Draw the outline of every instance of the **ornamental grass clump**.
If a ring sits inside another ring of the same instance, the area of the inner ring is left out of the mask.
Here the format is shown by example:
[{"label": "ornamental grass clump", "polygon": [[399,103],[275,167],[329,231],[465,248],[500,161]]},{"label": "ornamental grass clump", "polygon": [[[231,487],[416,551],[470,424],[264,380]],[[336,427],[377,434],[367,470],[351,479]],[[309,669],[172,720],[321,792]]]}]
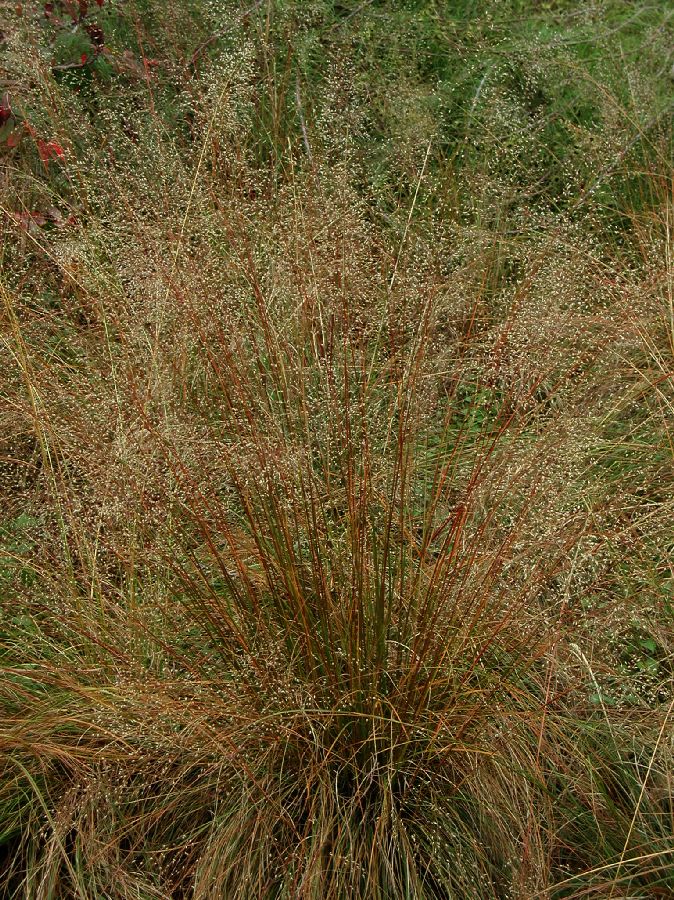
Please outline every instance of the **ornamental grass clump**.
[{"label": "ornamental grass clump", "polygon": [[[430,259],[407,261],[404,243],[386,249],[359,212],[358,199],[330,174],[331,210],[320,207],[321,175],[291,183],[293,206],[258,216],[253,240],[236,190],[225,218],[228,284],[220,297],[197,289],[204,279],[223,276],[205,253],[194,263],[180,242],[167,261],[147,243],[146,270],[154,270],[155,322],[141,330],[137,322],[146,294],[130,292],[127,307],[94,293],[101,274],[78,268],[79,302],[96,311],[101,323],[79,327],[89,355],[77,366],[32,354],[24,329],[12,319],[26,395],[39,411],[45,557],[23,552],[23,584],[5,639],[5,833],[11,852],[3,875],[10,894],[144,896],[489,897],[544,890],[562,851],[553,830],[560,809],[590,802],[574,793],[588,763],[576,715],[566,705],[576,663],[565,636],[574,617],[568,589],[589,517],[577,502],[577,435],[566,410],[587,396],[587,379],[552,353],[549,368],[522,370],[507,343],[515,322],[510,314],[486,328],[442,296]],[[133,241],[119,249],[115,232],[105,248],[122,272]],[[135,216],[117,226],[148,240]],[[447,326],[462,330],[454,350],[446,347]],[[95,390],[98,402],[83,407],[73,398]]]},{"label": "ornamental grass clump", "polygon": [[[488,10],[461,25],[397,8],[383,22],[379,5],[355,4],[344,17],[329,5],[257,4],[243,11],[217,4],[118,4],[53,4],[47,16],[18,16],[4,39],[17,71],[6,115],[12,142],[2,181],[2,334],[10,363],[0,370],[2,541],[0,567],[0,893],[13,898],[300,898],[308,900],[668,896],[673,890],[671,558],[671,188],[659,74],[651,67],[670,20],[621,20],[604,35],[640,48],[641,80],[598,82],[585,17],[549,13],[559,39],[531,38],[521,20]],[[630,105],[640,92],[653,109],[641,117]],[[395,73],[403,102],[393,109],[390,84]]]}]

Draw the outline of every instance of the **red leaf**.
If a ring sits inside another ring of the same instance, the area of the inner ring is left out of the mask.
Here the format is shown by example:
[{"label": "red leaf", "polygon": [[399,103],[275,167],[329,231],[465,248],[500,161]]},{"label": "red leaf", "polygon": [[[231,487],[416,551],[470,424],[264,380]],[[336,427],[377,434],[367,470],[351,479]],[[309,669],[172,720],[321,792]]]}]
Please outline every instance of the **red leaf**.
[{"label": "red leaf", "polygon": [[0,99],[0,127],[4,126],[12,114],[9,98],[9,96],[6,92]]},{"label": "red leaf", "polygon": [[15,220],[23,230],[33,232],[37,231],[40,227],[46,224],[47,220],[43,213],[37,212],[28,212],[14,213],[13,217]]},{"label": "red leaf", "polygon": [[19,145],[22,137],[22,134],[20,130],[15,130],[6,138],[6,146],[11,149]]},{"label": "red leaf", "polygon": [[37,145],[38,153],[41,161],[47,166],[50,159],[50,154],[47,143],[41,140],[37,140]]},{"label": "red leaf", "polygon": [[48,168],[49,161],[54,158],[65,160],[65,154],[63,149],[59,143],[55,141],[46,142],[42,140],[38,139],[37,144],[38,153],[41,160],[45,167]]},{"label": "red leaf", "polygon": [[48,145],[53,156],[57,157],[65,161],[65,153],[63,149],[60,144],[54,141],[50,141]]}]

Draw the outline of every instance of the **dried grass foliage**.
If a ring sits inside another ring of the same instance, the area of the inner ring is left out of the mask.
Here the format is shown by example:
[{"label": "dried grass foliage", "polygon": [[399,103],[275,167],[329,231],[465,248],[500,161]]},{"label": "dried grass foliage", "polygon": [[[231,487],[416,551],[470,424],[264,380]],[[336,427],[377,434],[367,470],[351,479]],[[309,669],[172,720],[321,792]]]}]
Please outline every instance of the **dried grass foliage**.
[{"label": "dried grass foliage", "polygon": [[[621,234],[613,233],[582,191],[565,209],[521,197],[521,180],[532,178],[540,134],[494,70],[474,104],[485,144],[472,149],[494,164],[464,169],[419,136],[434,120],[401,115],[397,163],[410,177],[398,204],[366,191],[356,142],[318,118],[263,156],[255,71],[273,87],[267,124],[282,134],[289,110],[258,34],[190,80],[177,102],[191,108],[189,141],[174,138],[149,94],[147,117],[131,135],[101,97],[110,140],[97,145],[67,108],[67,90],[41,74],[31,90],[50,94],[68,152],[59,187],[78,217],[72,228],[24,228],[10,213],[46,202],[50,189],[26,156],[7,169],[3,191],[3,341],[8,361],[0,373],[3,497],[12,520],[3,549],[0,834],[7,850],[0,876],[8,897],[326,897],[617,897],[637,884],[641,896],[666,896],[672,885],[671,618],[662,615],[663,568],[671,564],[671,185],[665,168],[667,150],[644,132],[644,207],[632,206]],[[636,623],[658,647],[659,664],[624,684],[619,630]],[[626,123],[608,96],[604,141],[624,147]],[[350,123],[344,82],[324,87]],[[502,137],[507,127],[524,136],[513,148]]]}]

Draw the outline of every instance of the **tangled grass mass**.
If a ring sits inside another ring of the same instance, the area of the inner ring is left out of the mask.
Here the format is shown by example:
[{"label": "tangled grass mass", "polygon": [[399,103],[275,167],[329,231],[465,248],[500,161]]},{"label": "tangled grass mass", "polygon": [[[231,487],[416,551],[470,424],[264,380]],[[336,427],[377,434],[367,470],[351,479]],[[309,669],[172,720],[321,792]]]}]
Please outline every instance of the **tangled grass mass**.
[{"label": "tangled grass mass", "polygon": [[674,7],[669,0],[369,0],[97,0],[3,3],[0,52],[0,897],[36,900],[457,900],[674,897],[674,200],[673,187]]}]

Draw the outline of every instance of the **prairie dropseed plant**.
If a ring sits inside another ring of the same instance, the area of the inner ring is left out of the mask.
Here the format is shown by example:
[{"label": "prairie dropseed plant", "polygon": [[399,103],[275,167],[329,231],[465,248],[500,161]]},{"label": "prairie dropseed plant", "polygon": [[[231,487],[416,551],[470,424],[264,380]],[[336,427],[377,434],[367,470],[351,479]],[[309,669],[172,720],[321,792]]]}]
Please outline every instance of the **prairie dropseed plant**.
[{"label": "prairie dropseed plant", "polygon": [[[663,77],[653,62],[672,23],[645,6],[630,17],[608,2],[601,23],[584,10],[469,11],[373,4],[253,4],[248,8],[202,3],[63,4],[14,18],[4,38],[14,66],[9,146],[3,171],[2,384],[2,551],[0,557],[0,883],[6,896],[40,898],[490,898],[668,896],[674,889],[671,718],[671,188]],[[617,70],[607,48],[620,44],[626,58]]]}]

